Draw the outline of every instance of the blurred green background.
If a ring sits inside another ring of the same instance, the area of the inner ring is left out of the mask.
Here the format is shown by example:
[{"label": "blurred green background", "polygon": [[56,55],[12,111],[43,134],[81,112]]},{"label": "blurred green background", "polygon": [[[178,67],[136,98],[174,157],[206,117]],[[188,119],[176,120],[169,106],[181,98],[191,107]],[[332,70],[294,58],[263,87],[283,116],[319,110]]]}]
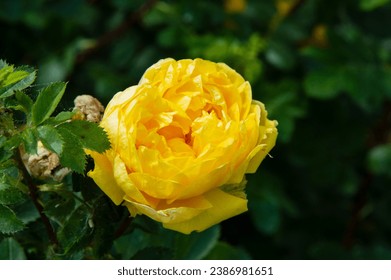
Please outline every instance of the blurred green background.
[{"label": "blurred green background", "polygon": [[[251,82],[254,98],[264,102],[271,118],[279,121],[279,135],[277,144],[271,153],[272,158],[266,158],[256,174],[248,176],[249,212],[231,219],[195,238],[176,239],[174,258],[325,259],[391,259],[391,0],[234,0],[162,1],[118,0],[109,1],[91,0],[0,0],[0,57],[15,65],[31,65],[39,69],[38,83],[43,85],[58,80],[69,81],[67,92],[61,104],[64,110],[72,109],[74,97],[80,94],[92,94],[106,104],[115,93],[137,83],[144,71],[159,59],[169,57],[177,59],[200,57],[206,59],[225,62]],[[148,256],[148,239],[139,231],[135,231],[114,243],[119,252],[131,240],[139,245],[121,253],[121,258],[166,257],[164,246],[159,245],[161,249]]]}]

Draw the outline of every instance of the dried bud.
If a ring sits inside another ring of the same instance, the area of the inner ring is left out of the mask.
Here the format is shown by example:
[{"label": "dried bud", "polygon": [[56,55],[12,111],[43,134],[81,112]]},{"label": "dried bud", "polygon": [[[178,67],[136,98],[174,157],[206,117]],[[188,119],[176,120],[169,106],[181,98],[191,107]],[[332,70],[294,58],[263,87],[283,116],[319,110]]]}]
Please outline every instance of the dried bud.
[{"label": "dried bud", "polygon": [[28,154],[23,150],[21,148],[21,153],[23,162],[30,175],[36,178],[41,179],[52,179],[56,181],[61,181],[67,174],[71,172],[70,168],[61,167],[58,155],[46,149],[43,145],[41,141],[38,141],[37,154],[33,155]]},{"label": "dried bud", "polygon": [[80,95],[75,98],[74,103],[75,105],[74,110],[76,110],[81,116],[81,118],[91,122],[99,123],[102,117],[103,111],[104,113],[104,108],[100,102],[95,98],[89,95]]}]

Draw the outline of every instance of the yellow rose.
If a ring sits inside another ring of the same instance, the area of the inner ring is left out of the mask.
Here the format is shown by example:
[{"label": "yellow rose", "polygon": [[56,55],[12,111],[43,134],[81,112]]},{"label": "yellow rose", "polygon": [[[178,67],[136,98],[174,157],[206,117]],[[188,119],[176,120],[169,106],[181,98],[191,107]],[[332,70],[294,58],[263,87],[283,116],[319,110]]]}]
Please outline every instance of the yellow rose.
[{"label": "yellow rose", "polygon": [[200,231],[247,210],[247,201],[244,191],[246,173],[253,173],[274,145],[277,135],[276,122],[267,119],[267,113],[262,102],[252,100],[251,85],[240,75],[225,64],[198,59],[192,60],[188,59],[176,61],[172,59],[165,59],[158,62],[147,70],[138,84],[116,94],[108,104],[100,124],[107,132],[112,145],[111,149],[103,154],[90,151],[95,163],[94,170],[88,174],[116,205],[122,204],[126,206],[132,215],[143,214],[162,223],[164,227],[187,234],[195,230]]}]

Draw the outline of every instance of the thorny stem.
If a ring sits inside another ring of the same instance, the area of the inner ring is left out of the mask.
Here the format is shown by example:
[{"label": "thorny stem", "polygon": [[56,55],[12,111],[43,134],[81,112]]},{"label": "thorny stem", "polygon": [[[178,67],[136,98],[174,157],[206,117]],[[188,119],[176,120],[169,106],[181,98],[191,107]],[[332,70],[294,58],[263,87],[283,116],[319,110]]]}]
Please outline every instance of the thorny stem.
[{"label": "thorny stem", "polygon": [[44,225],[49,238],[51,243],[55,246],[59,245],[58,244],[58,240],[55,232],[47,216],[45,215],[43,206],[39,203],[38,198],[38,194],[37,196],[38,189],[23,163],[21,156],[18,149],[15,152],[15,157],[17,161],[19,169],[23,172],[22,173],[24,179],[27,184],[29,191],[29,195],[35,207],[38,211],[41,219]]},{"label": "thorny stem", "polygon": [[120,237],[126,230],[133,220],[133,217],[129,216],[121,223],[121,224],[117,230],[114,234],[114,239],[116,239]]}]

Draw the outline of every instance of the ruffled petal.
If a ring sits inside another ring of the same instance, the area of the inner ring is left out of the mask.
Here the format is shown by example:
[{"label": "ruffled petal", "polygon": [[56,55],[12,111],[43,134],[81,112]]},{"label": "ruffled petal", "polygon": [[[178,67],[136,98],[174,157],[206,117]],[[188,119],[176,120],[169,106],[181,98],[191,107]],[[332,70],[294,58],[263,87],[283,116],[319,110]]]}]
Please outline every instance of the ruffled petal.
[{"label": "ruffled petal", "polygon": [[117,205],[121,204],[125,195],[125,193],[117,183],[114,177],[113,170],[113,165],[111,161],[107,158],[106,154],[101,154],[91,151],[87,152],[94,158],[95,166],[92,171],[88,172],[88,176],[92,178],[95,182],[108,197]]},{"label": "ruffled petal", "polygon": [[142,214],[146,215],[155,220],[159,222],[166,223],[180,223],[191,219],[198,215],[207,209],[211,208],[212,206],[209,201],[200,196],[201,197],[194,197],[190,199],[186,200],[177,201],[173,204],[169,205],[162,201],[157,207],[158,209],[151,207],[147,205],[127,200],[124,204],[134,216],[138,214]]},{"label": "ruffled petal", "polygon": [[247,200],[243,198],[231,195],[219,189],[214,190],[209,192],[204,195],[209,202],[212,206],[199,214],[190,219],[185,220],[181,222],[177,222],[173,220],[169,222],[163,222],[163,226],[166,228],[188,234],[194,231],[202,231],[222,221],[247,211]]}]

